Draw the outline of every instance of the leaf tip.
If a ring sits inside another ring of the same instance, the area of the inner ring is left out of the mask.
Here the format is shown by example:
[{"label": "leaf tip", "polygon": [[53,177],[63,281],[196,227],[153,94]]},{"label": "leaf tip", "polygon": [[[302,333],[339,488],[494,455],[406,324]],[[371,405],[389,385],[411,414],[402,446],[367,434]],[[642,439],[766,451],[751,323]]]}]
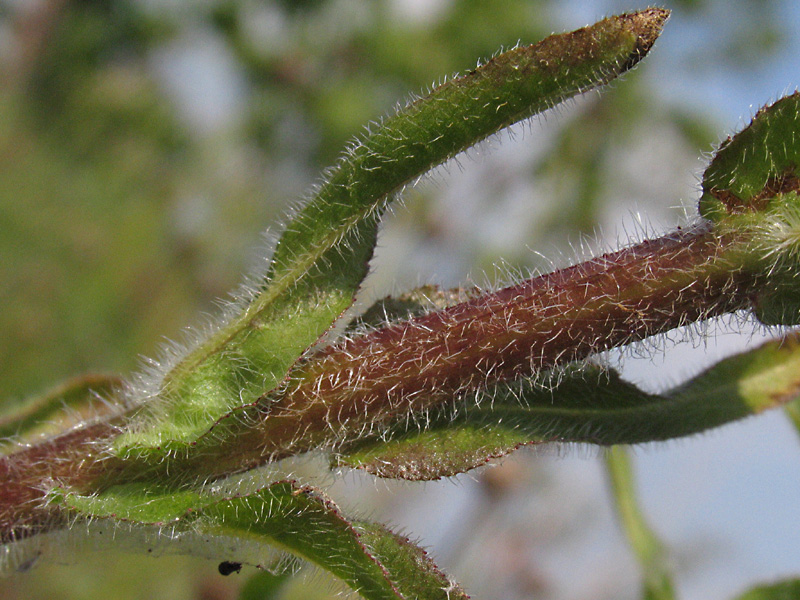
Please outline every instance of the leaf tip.
[{"label": "leaf tip", "polygon": [[636,43],[627,61],[623,66],[622,71],[631,69],[646,56],[663,30],[664,25],[670,16],[671,11],[663,8],[652,7],[635,13],[621,15],[620,19],[625,21],[627,26],[637,37]]}]

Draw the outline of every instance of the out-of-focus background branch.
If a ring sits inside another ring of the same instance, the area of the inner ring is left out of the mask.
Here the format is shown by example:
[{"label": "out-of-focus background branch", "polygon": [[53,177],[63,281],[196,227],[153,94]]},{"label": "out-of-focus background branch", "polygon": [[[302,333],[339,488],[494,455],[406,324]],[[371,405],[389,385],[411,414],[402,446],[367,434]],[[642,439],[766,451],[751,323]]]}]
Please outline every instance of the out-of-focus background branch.
[{"label": "out-of-focus background branch", "polygon": [[[465,71],[503,46],[535,41],[554,31],[574,29],[610,13],[644,7],[616,1],[475,0],[155,1],[2,0],[0,14],[0,407],[86,370],[135,371],[141,355],[156,356],[165,338],[181,340],[184,325],[199,325],[197,312],[210,312],[268,246],[260,232],[275,225],[363,125],[448,74]],[[601,95],[595,93],[478,147],[408,193],[406,203],[385,225],[366,299],[422,283],[451,285],[508,280],[516,270],[543,269],[575,258],[571,246],[600,227],[613,239],[627,239],[620,222],[636,229],[631,211],[640,211],[659,230],[674,224],[693,206],[700,156],[758,107],[800,82],[800,10],[792,2],[678,0],[664,3],[675,12],[651,59]],[[479,598],[636,598],[637,572],[612,516],[598,460],[553,460],[527,455],[454,485],[374,485],[352,475],[336,482],[330,492],[349,508],[386,518],[431,546],[442,565]],[[88,553],[66,567],[46,565],[2,583],[1,598],[234,598],[247,573],[223,579],[207,561]],[[675,548],[679,590],[688,598],[722,598],[745,583],[712,586],[729,549],[724,528],[711,540],[691,536],[689,514],[686,534],[665,532]],[[694,372],[697,355],[674,351],[630,374],[655,386]],[[678,477],[656,458],[644,456],[661,475],[642,491],[646,504]],[[690,481],[703,475],[692,470],[687,488],[673,491],[714,512],[727,510]],[[297,583],[285,597],[329,597],[330,587]],[[692,465],[704,464],[700,441],[678,448]],[[763,565],[762,579],[783,571],[785,561]],[[652,522],[669,529],[669,500]],[[800,491],[774,486],[788,503]],[[742,440],[752,440],[756,430],[737,429]],[[762,472],[765,466],[747,462],[742,469]],[[776,480],[788,478],[771,462]],[[676,454],[672,446],[650,454]]]}]

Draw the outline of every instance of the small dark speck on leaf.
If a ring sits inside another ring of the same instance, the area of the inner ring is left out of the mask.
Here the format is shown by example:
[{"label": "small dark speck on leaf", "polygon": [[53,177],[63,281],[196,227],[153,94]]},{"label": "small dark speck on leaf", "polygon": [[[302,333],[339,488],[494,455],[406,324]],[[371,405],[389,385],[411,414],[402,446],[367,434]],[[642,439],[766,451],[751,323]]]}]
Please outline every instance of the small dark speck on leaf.
[{"label": "small dark speck on leaf", "polygon": [[220,575],[227,576],[233,573],[239,573],[242,568],[242,563],[238,562],[224,561],[219,564],[218,568]]}]

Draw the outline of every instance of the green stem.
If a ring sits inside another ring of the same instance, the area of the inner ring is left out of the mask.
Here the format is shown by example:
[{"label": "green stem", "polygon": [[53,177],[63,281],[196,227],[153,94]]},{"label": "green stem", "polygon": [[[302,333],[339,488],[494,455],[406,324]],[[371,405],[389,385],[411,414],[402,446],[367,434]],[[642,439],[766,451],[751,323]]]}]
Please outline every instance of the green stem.
[{"label": "green stem", "polygon": [[633,550],[644,572],[644,600],[674,600],[675,596],[671,575],[666,563],[666,553],[664,547],[648,524],[637,502],[633,470],[628,452],[621,446],[613,446],[605,455],[606,468],[620,521]]}]

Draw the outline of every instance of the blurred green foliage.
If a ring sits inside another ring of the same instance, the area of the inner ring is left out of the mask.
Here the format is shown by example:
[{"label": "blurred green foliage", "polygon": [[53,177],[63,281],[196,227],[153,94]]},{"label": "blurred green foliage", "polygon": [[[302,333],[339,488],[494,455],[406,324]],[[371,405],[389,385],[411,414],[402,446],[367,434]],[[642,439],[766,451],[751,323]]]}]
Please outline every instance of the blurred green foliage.
[{"label": "blurred green foliage", "polygon": [[[127,372],[137,368],[139,355],[154,356],[164,338],[180,340],[182,326],[195,323],[197,311],[213,311],[212,301],[236,285],[262,229],[272,225],[334,159],[348,139],[412,92],[423,90],[445,74],[467,70],[502,47],[536,40],[551,32],[583,24],[559,21],[559,3],[545,0],[455,0],[431,3],[344,0],[160,2],[63,0],[51,2],[2,2],[0,24],[10,41],[0,47],[0,301],[0,402],[12,402],[85,370]],[[668,129],[692,157],[716,140],[705,116],[664,104],[647,82],[647,64],[601,97],[593,96],[553,134],[547,159],[533,161],[526,176],[549,191],[549,203],[527,227],[530,240],[560,241],[571,231],[591,232],[608,202],[620,193],[614,165],[621,149]],[[94,555],[69,567],[45,566],[3,583],[2,598],[233,598],[246,573],[222,580],[211,562],[170,558],[152,559]],[[717,54],[741,68],[756,68],[784,39],[773,4],[749,1],[665,1],[677,19],[690,18],[709,29],[723,4],[732,15],[758,19],[760,27],[748,29]],[[193,74],[213,70],[206,57],[187,69],[185,58],[198,48],[199,40],[212,40],[241,89],[233,90],[235,113],[218,120],[191,108],[217,98],[220,90]],[[416,243],[434,244],[444,233],[433,189],[424,188],[397,221]],[[464,245],[469,261],[485,269],[499,258],[491,247],[477,242]],[[513,181],[490,181],[486,206],[513,192]],[[507,258],[513,266],[531,263],[525,248]],[[605,4],[593,18],[609,12]]]}]

